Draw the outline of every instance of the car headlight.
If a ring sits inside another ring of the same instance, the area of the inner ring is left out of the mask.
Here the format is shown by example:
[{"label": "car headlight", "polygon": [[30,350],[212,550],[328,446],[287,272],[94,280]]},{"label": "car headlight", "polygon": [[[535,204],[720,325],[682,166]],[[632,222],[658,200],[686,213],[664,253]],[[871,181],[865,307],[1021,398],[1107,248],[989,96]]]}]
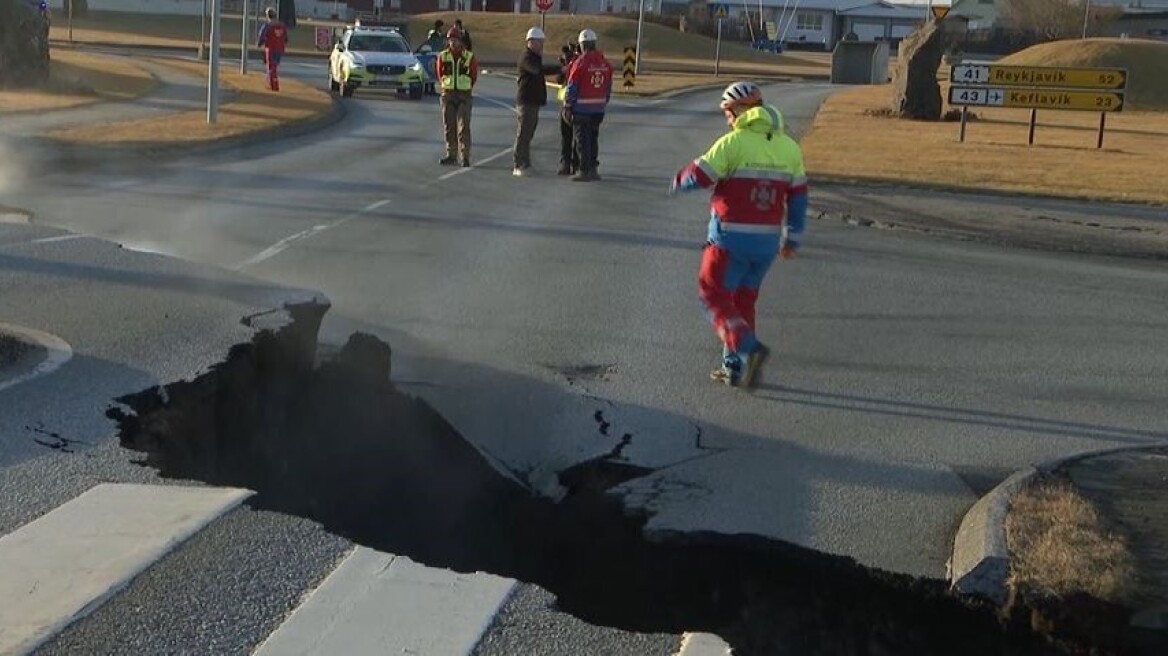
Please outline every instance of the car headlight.
[{"label": "car headlight", "polygon": [[349,65],[353,69],[362,69],[366,66],[362,63],[354,62]]},{"label": "car headlight", "polygon": [[415,61],[415,63],[410,67],[413,71],[420,72],[424,70],[423,67],[420,62]]}]

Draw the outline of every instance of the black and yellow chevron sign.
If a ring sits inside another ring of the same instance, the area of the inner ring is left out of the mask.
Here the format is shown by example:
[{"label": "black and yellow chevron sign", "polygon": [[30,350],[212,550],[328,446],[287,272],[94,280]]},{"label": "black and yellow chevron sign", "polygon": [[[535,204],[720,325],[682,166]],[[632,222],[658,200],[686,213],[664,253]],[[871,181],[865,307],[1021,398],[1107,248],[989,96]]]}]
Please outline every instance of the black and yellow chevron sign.
[{"label": "black and yellow chevron sign", "polygon": [[623,66],[623,86],[627,88],[634,86],[636,74],[636,49],[633,47],[627,47],[623,50],[625,54]]}]

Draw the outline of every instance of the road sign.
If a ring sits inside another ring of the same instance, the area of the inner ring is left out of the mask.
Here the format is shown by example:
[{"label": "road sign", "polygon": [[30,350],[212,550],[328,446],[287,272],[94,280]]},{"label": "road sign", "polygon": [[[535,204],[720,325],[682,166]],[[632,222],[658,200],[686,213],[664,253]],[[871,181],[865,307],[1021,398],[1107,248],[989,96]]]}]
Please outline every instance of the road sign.
[{"label": "road sign", "polygon": [[729,8],[727,4],[721,4],[721,3],[712,6],[713,17],[719,19],[724,19],[729,17]]},{"label": "road sign", "polygon": [[986,64],[960,64],[952,67],[950,79],[954,84],[973,85],[985,84],[990,85],[1016,87],[1089,89],[1120,90],[1126,88],[1127,74],[1126,69],[1110,68],[1081,68],[1005,66]]},{"label": "road sign", "polygon": [[536,7],[542,12],[546,12],[550,10],[554,4],[554,0],[535,0]]},{"label": "road sign", "polygon": [[634,86],[636,74],[636,48],[630,47],[626,47],[624,50],[625,55],[623,65],[623,86],[627,88]]},{"label": "road sign", "polygon": [[951,86],[949,94],[949,104],[956,106],[975,106],[1107,112],[1115,112],[1122,111],[1124,100],[1124,92],[1021,89],[996,87]]},{"label": "road sign", "polygon": [[935,20],[939,21],[945,18],[951,9],[951,6],[946,6],[932,5],[931,10],[932,14]]}]

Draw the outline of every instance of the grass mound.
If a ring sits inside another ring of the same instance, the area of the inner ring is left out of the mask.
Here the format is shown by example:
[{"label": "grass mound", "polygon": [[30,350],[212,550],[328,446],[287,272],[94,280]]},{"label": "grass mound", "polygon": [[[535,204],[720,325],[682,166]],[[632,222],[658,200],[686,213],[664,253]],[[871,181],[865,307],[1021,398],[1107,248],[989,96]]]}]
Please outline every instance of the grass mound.
[{"label": "grass mound", "polygon": [[[527,29],[540,24],[539,15],[522,15],[495,13],[455,13],[440,12],[411,16],[409,30],[414,41],[420,43],[436,18],[443,20],[448,28],[460,16],[470,32],[476,54],[485,59],[517,59],[524,46],[524,35]],[[544,28],[547,35],[545,57],[558,56],[561,45],[575,41],[580,30],[587,28],[597,32],[599,48],[611,59],[623,59],[623,48],[636,45],[637,22],[628,18],[593,15],[547,15]],[[698,34],[684,33],[666,26],[644,22],[642,39],[642,59],[708,59],[712,68],[716,45],[716,40]],[[793,64],[806,66],[806,62],[781,55],[756,51],[740,43],[724,37],[721,47],[722,61],[739,61],[779,66]]]},{"label": "grass mound", "polygon": [[1083,40],[1065,40],[1036,45],[1002,59],[998,63],[1005,65],[1088,67],[1119,67],[1128,69],[1127,109],[1150,111],[1168,111],[1168,43],[1149,40],[1131,39],[1098,38]]}]

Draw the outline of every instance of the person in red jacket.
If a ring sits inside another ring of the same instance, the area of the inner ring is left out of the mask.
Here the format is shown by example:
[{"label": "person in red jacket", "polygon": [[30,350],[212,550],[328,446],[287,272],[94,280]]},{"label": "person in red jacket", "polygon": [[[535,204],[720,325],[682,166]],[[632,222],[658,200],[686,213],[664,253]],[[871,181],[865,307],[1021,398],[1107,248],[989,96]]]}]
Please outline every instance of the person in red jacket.
[{"label": "person in red jacket", "polygon": [[578,181],[593,181],[601,179],[598,173],[598,145],[599,129],[611,96],[613,79],[613,69],[602,52],[597,49],[597,35],[590,28],[579,32],[578,41],[583,52],[573,63],[568,75],[565,98],[565,108],[571,117],[580,161],[580,168],[573,180]]},{"label": "person in red jacket", "polygon": [[287,45],[288,37],[287,27],[277,17],[276,9],[269,7],[266,11],[268,22],[260,27],[257,43],[264,48],[264,60],[267,68],[269,87],[274,91],[279,91],[278,67]]}]

